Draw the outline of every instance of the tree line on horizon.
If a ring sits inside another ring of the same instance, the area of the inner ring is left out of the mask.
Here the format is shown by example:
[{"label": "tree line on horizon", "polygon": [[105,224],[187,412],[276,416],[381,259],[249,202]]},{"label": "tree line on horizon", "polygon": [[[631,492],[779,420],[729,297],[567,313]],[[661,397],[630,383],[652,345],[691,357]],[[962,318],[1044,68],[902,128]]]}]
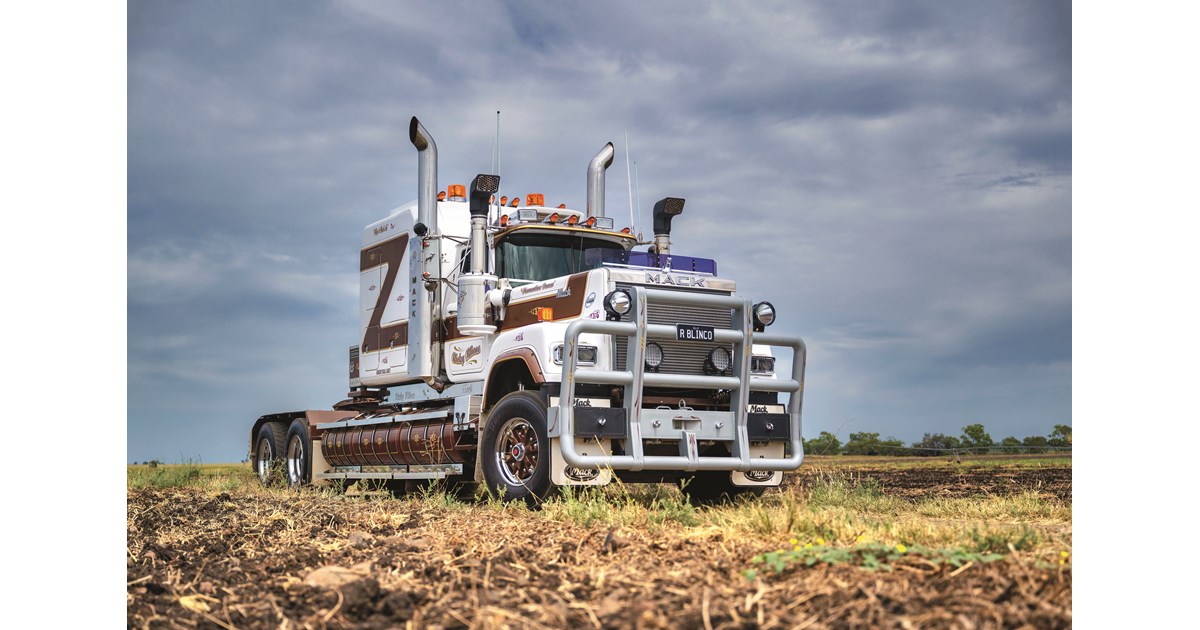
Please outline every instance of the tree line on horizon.
[{"label": "tree line on horizon", "polygon": [[1070,425],[1055,425],[1048,436],[1028,436],[1022,439],[1010,436],[996,442],[981,423],[963,427],[961,435],[955,436],[938,433],[925,433],[922,439],[907,446],[900,440],[893,437],[881,438],[879,432],[866,432],[850,433],[848,441],[843,444],[835,435],[823,430],[816,438],[803,440],[804,452],[811,455],[902,455],[935,456],[949,452],[968,453],[984,453],[996,450],[1021,453],[1038,453],[1054,450],[1067,450],[1071,449],[1072,429]]}]

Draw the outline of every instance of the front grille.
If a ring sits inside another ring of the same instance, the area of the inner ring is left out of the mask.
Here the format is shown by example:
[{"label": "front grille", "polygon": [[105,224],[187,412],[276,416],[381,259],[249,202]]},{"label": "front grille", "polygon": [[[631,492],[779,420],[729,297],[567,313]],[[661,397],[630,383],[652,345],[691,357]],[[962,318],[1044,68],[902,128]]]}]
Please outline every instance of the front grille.
[{"label": "front grille", "polygon": [[[732,327],[732,311],[727,308],[686,306],[650,302],[647,314],[648,323],[664,325],[689,324],[709,326],[719,329],[728,329]],[[712,350],[721,344],[715,343],[653,339],[663,348],[664,360],[659,369],[659,373],[694,375],[705,375],[704,367],[705,359]],[[616,336],[615,341],[615,361],[612,369],[623,370],[626,364],[628,337]],[[631,285],[618,283],[617,288],[631,289]],[[621,321],[631,321],[631,313],[622,316]],[[727,348],[733,356],[733,344],[725,344]],[[655,286],[654,290],[679,290]]]}]

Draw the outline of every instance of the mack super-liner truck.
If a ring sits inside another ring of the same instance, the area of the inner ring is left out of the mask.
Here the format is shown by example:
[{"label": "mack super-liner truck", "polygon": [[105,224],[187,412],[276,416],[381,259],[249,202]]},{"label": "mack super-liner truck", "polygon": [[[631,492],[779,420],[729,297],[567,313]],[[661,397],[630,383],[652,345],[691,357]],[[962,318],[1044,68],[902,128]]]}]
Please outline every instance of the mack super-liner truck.
[{"label": "mack super-liner truck", "polygon": [[[454,184],[439,192],[437,147],[432,136],[414,116],[408,135],[418,154],[418,200],[365,227],[360,254],[360,336],[349,349],[349,395],[331,409],[275,413],[259,417],[250,431],[251,462],[263,483],[345,486],[358,480],[374,480],[399,491],[427,479],[479,483],[500,496],[537,503],[556,486],[598,486],[612,482],[677,482],[693,500],[710,501],[741,494],[760,494],[802,463],[801,412],[806,350],[801,338],[767,332],[777,317],[772,303],[737,296],[734,281],[719,276],[713,259],[673,254],[670,236],[672,220],[683,212],[684,199],[668,197],[654,204],[652,241],[643,242],[605,213],[605,172],[614,159],[614,146],[608,142],[587,166],[586,209],[546,206],[541,194],[498,198],[500,176],[480,173],[468,186]],[[790,375],[776,375],[776,350],[791,351]]]}]

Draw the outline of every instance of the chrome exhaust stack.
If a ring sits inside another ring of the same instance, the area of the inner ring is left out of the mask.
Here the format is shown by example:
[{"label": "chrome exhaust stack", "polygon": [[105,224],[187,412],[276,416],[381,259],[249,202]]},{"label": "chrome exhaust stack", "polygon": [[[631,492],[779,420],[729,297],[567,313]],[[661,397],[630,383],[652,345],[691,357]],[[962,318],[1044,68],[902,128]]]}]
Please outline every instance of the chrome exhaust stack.
[{"label": "chrome exhaust stack", "polygon": [[410,140],[418,152],[418,206],[417,223],[412,227],[417,239],[409,246],[410,256],[409,269],[424,280],[425,292],[420,292],[416,286],[410,288],[418,291],[409,302],[408,337],[408,375],[413,378],[420,378],[431,384],[436,383],[441,369],[440,362],[441,344],[433,338],[434,320],[439,318],[441,285],[440,250],[440,236],[437,223],[437,170],[438,160],[436,142],[415,116],[410,120],[409,133]]},{"label": "chrome exhaust stack", "polygon": [[610,141],[593,158],[589,164],[587,174],[587,204],[586,213],[588,217],[605,217],[605,170],[612,164],[615,154],[615,147]]}]

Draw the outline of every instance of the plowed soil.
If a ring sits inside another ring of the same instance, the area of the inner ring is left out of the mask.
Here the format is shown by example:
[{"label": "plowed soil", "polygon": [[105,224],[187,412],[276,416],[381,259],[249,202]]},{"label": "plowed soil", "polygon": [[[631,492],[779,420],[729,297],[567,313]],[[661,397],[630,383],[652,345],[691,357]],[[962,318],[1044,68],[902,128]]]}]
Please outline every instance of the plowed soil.
[{"label": "plowed soil", "polygon": [[[948,498],[963,498],[980,495],[995,495],[1006,496],[1027,492],[1032,492],[1068,503],[1072,501],[1072,468],[1068,466],[1016,467],[982,466],[921,465],[880,467],[858,466],[848,471],[851,477],[861,480],[872,479],[878,482],[880,490],[887,494],[913,499],[937,497]],[[806,487],[826,472],[820,465],[803,468],[785,478],[785,483],[797,483]]]},{"label": "plowed soil", "polygon": [[[307,491],[215,493],[192,488],[130,490],[128,496],[127,622],[130,627],[490,628],[495,627],[747,628],[752,627],[1069,627],[1071,623],[1071,565],[1044,568],[1025,554],[958,570],[913,559],[888,572],[819,564],[749,581],[742,574],[756,554],[779,548],[778,541],[730,533],[714,527],[665,527],[657,532],[556,523],[526,510],[438,505],[431,501],[380,501],[354,494],[339,496]],[[973,472],[948,483],[944,477],[917,471],[877,470],[881,487],[898,493],[979,491]],[[1017,481],[989,487],[1038,487],[1070,498],[1070,468],[1063,479],[1043,470],[1016,471]]]}]

